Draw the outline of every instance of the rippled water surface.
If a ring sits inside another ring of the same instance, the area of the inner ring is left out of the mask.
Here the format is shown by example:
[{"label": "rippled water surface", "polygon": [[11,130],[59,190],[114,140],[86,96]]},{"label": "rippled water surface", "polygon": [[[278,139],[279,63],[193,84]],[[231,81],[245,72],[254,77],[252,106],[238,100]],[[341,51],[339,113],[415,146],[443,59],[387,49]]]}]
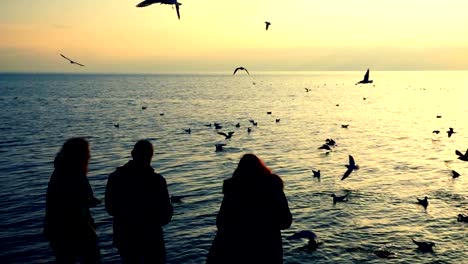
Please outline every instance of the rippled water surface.
[{"label": "rippled water surface", "polygon": [[[89,179],[97,197],[103,198],[108,174],[128,160],[132,146],[139,138],[151,139],[156,149],[152,166],[166,178],[171,195],[188,195],[181,203],[175,204],[175,214],[171,223],[164,227],[169,263],[203,263],[215,233],[215,219],[222,197],[222,180],[231,175],[243,153],[253,152],[263,159],[269,167],[283,178],[294,221],[290,229],[283,231],[284,263],[382,263],[373,250],[383,247],[395,253],[395,257],[384,263],[464,263],[468,258],[468,225],[455,221],[458,213],[468,213],[468,163],[458,160],[454,152],[458,149],[464,153],[468,146],[468,72],[373,72],[374,85],[354,85],[362,76],[363,72],[312,72],[308,73],[267,73],[249,76],[211,75],[0,75],[0,263],[35,263],[48,262],[54,259],[48,246],[41,234],[47,184],[53,168],[52,160],[64,141],[69,137],[82,136],[89,138],[92,154]],[[102,205],[91,210],[97,223],[103,260],[107,263],[119,263],[119,256],[111,244],[112,227],[111,220]],[[324,243],[315,253],[303,248],[307,241],[284,239],[298,230],[313,230]],[[205,124],[221,122],[223,131],[235,131],[224,152],[215,152],[214,144],[225,140]],[[410,239],[434,241],[437,245],[434,253],[419,253]],[[348,155],[353,155],[360,168],[344,181],[340,181],[348,161]],[[338,145],[328,154],[318,149],[326,138],[333,138]],[[331,193],[343,194],[351,191],[349,202],[333,205]],[[427,210],[416,204],[416,197],[428,196],[430,205]],[[248,135],[249,119],[257,120],[258,126]],[[321,182],[312,177],[312,169],[321,169]],[[452,126],[457,133],[448,139],[446,132]],[[462,174],[457,180],[451,178],[451,169]],[[192,128],[192,134],[185,134],[183,128]],[[441,130],[438,136],[432,130]]]}]

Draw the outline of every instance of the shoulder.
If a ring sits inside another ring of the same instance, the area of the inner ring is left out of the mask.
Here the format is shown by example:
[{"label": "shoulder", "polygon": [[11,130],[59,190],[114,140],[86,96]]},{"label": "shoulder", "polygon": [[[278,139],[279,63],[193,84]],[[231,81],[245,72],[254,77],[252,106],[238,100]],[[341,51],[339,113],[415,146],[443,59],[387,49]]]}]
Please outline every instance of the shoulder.
[{"label": "shoulder", "polygon": [[283,181],[279,175],[272,173],[271,176],[271,182],[274,187],[282,189],[284,188],[284,184]]}]

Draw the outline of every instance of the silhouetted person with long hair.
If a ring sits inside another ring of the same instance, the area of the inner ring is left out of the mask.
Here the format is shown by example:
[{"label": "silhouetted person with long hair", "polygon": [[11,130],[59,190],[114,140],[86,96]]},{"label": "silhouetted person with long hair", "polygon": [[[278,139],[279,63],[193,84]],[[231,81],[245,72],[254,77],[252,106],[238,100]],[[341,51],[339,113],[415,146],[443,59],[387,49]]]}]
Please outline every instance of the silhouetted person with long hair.
[{"label": "silhouetted person with long hair", "polygon": [[223,189],[224,197],[216,221],[217,233],[209,252],[206,262],[210,264],[215,263],[266,263],[271,264],[283,262],[282,255],[283,255],[281,230],[289,228],[292,222],[292,216],[289,209],[287,199],[283,191],[283,182],[279,176],[272,173],[258,157],[252,154],[245,154],[241,159],[232,177],[224,181]]},{"label": "silhouetted person with long hair", "polygon": [[82,138],[71,138],[65,142],[60,151],[57,155],[54,162],[55,169],[51,175],[47,190],[46,199],[46,212],[44,226],[44,232],[56,257],[57,263],[74,263],[77,261],[84,263],[100,263],[100,258],[99,249],[97,245],[97,237],[93,220],[89,208],[98,204],[99,200],[94,197],[87,176],[90,153],[88,141]]},{"label": "silhouetted person with long hair", "polygon": [[173,208],[171,204],[165,179],[151,167],[151,162],[153,155],[153,146],[148,140],[140,140],[135,145],[131,153],[133,159],[109,175],[106,188],[105,201],[105,206],[107,211],[113,218],[113,236],[114,246],[118,248],[121,258],[124,263],[165,263],[166,257],[162,226],[167,224],[171,220],[173,213]]}]

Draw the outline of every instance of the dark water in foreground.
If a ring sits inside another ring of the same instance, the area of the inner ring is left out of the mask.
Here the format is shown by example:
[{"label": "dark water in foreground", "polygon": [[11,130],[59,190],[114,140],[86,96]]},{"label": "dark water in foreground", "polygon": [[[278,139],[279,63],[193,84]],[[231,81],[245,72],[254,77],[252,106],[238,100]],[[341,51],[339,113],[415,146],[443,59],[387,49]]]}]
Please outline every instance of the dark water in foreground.
[{"label": "dark water in foreground", "polygon": [[[156,148],[153,165],[167,180],[170,193],[189,196],[176,206],[173,221],[165,227],[168,263],[203,263],[215,232],[215,217],[220,205],[222,180],[231,175],[243,153],[252,152],[262,158],[271,169],[283,178],[294,221],[290,229],[283,232],[284,237],[300,230],[313,230],[325,244],[314,253],[300,248],[307,242],[283,240],[285,263],[437,263],[464,263],[468,258],[468,225],[455,221],[458,213],[468,213],[468,163],[458,160],[453,152],[457,149],[463,152],[468,148],[468,72],[374,72],[375,87],[354,85],[362,76],[362,72],[314,72],[310,73],[264,74],[255,76],[193,75],[0,75],[0,263],[39,263],[52,261],[51,252],[41,234],[47,183],[53,168],[53,158],[65,139],[74,136],[86,136],[90,140],[92,153],[89,178],[97,196],[103,198],[107,175],[128,160],[132,146],[138,139],[149,138]],[[111,219],[101,206],[92,210],[97,223],[104,263],[120,262],[118,255],[111,245]],[[217,121],[224,125],[222,131],[236,131],[223,153],[215,153],[214,143],[223,142],[223,137],[203,125]],[[411,238],[434,241],[437,245],[433,254],[417,252]],[[361,168],[344,181],[340,181],[350,153]],[[396,253],[396,258],[385,260],[378,257],[372,252],[381,246]],[[327,155],[318,149],[327,137],[335,139],[338,145]],[[342,194],[351,191],[349,202],[333,205],[330,193]],[[416,197],[428,196],[430,204],[427,210],[416,204]],[[248,135],[249,118],[258,121],[258,126]],[[312,177],[311,169],[321,169],[321,182]],[[445,132],[450,126],[457,132],[450,139]],[[451,177],[452,168],[462,175],[457,180]],[[192,135],[185,134],[183,129],[191,127]],[[438,135],[431,133],[435,129],[443,131]],[[341,128],[341,124],[350,124],[347,129]],[[234,128],[239,121],[242,128]]]}]

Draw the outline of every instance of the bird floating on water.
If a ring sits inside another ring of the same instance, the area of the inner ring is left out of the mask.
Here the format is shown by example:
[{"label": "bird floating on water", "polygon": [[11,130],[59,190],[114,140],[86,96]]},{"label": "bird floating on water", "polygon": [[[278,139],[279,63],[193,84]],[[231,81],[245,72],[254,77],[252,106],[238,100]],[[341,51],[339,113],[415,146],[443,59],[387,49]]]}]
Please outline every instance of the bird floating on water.
[{"label": "bird floating on water", "polygon": [[215,150],[216,152],[220,152],[224,150],[223,147],[224,146],[226,146],[226,144],[220,143],[216,144],[215,145]]},{"label": "bird floating on water", "polygon": [[180,21],[180,15],[179,6],[183,4],[176,1],[178,0],[145,0],[137,5],[137,7],[145,7],[154,4],[158,3],[163,4],[171,5],[175,6],[178,18]]},{"label": "bird floating on water", "polygon": [[320,175],[320,170],[314,171],[316,170],[312,170],[313,174],[313,177],[316,178],[320,179],[321,173]]},{"label": "bird floating on water", "polygon": [[412,239],[413,243],[417,245],[419,250],[422,252],[433,252],[433,248],[435,245],[435,243],[431,242],[427,242],[421,241],[419,242]]},{"label": "bird floating on water", "polygon": [[271,25],[271,23],[267,21],[265,21],[266,26],[266,30],[268,30],[270,25]]},{"label": "bird floating on water", "polygon": [[119,123],[115,123],[117,124],[114,124],[114,127],[119,128]]},{"label": "bird floating on water", "polygon": [[418,202],[418,204],[422,205],[425,209],[427,208],[429,204],[428,199],[427,195],[426,197],[425,195],[424,199],[421,199],[417,198]]},{"label": "bird floating on water", "polygon": [[288,240],[293,240],[305,238],[308,239],[308,244],[307,246],[311,249],[315,250],[321,244],[322,244],[319,240],[317,236],[314,232],[306,230],[302,230],[304,231],[297,232],[292,235],[287,237]]},{"label": "bird floating on water", "polygon": [[457,221],[460,222],[468,222],[468,215],[460,214],[458,214]]},{"label": "bird floating on water", "polygon": [[346,179],[352,172],[354,170],[358,170],[359,168],[360,167],[356,164],[355,163],[354,159],[350,154],[349,157],[349,164],[344,166],[348,167],[342,178],[340,179],[342,180]]},{"label": "bird floating on water", "polygon": [[368,68],[364,76],[364,79],[356,83],[356,85],[358,84],[362,84],[373,83],[373,80],[369,80],[369,74],[370,76],[369,70]]},{"label": "bird floating on water", "polygon": [[278,123],[280,122],[280,119],[275,119],[275,122]]},{"label": "bird floating on water", "polygon": [[240,123],[238,123],[234,126],[237,128],[241,127],[240,126]]},{"label": "bird floating on water", "polygon": [[457,158],[463,161],[468,161],[468,148],[467,151],[466,150],[465,154],[463,154],[459,151],[457,150],[455,151],[456,155],[460,156]]},{"label": "bird floating on water", "polygon": [[338,202],[343,202],[348,201],[347,197],[349,194],[349,192],[347,193],[343,196],[336,196],[334,193],[330,196],[333,197],[333,203],[336,204]]},{"label": "bird floating on water", "polygon": [[62,57],[69,61],[71,65],[72,64],[74,64],[84,67],[82,66],[86,66],[70,59],[62,54],[60,54],[61,56]]},{"label": "bird floating on water", "polygon": [[238,70],[243,70],[244,71],[249,75],[250,75],[247,69],[243,67],[239,67],[235,69],[233,73],[234,76]]},{"label": "bird floating on water", "polygon": [[191,128],[187,128],[189,129],[184,129],[184,130],[187,134],[191,134]]}]

